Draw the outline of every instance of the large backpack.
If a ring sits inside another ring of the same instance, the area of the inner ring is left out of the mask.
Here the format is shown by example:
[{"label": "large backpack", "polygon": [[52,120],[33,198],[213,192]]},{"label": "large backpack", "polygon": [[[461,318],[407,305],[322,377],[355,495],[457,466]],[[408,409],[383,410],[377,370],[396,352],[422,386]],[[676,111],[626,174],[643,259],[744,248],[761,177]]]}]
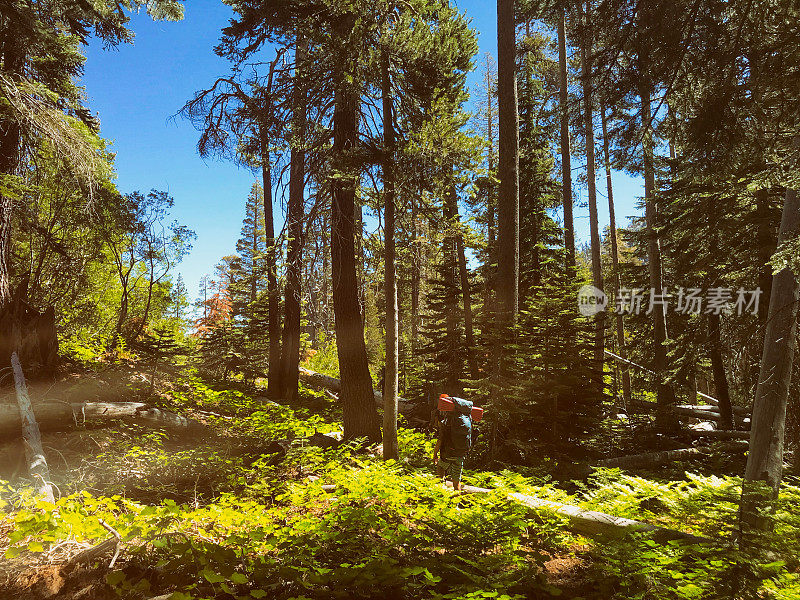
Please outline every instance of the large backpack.
[{"label": "large backpack", "polygon": [[464,456],[470,451],[472,444],[472,423],[471,414],[473,403],[467,400],[455,397],[449,397],[454,403],[454,409],[447,417],[451,450],[450,454],[457,457]]}]

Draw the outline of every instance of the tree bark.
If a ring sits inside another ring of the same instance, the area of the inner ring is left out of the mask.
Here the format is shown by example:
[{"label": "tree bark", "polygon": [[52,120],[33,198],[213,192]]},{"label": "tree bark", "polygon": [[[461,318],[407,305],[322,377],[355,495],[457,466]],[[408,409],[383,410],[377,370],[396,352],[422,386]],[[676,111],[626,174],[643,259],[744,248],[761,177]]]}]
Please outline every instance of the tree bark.
[{"label": "tree bark", "polygon": [[[612,179],[609,140],[605,108],[604,105],[601,109],[601,117],[604,155],[609,213],[609,223],[611,242],[613,288],[612,292],[615,299],[618,294],[621,286],[619,260],[618,242]],[[623,360],[627,360],[627,350],[625,341],[624,318],[621,312],[617,310],[615,318],[616,331],[618,350]],[[631,381],[628,366],[624,364],[621,368],[623,399],[626,404],[631,401]]]},{"label": "tree bark", "polygon": [[[305,163],[306,97],[304,78],[299,66],[294,75],[294,92],[293,142],[291,153],[289,192],[287,207],[287,234],[288,238],[287,267],[284,304],[284,317],[279,380],[280,384],[280,395],[290,401],[296,400],[298,392],[298,373],[301,329],[301,284],[302,254],[304,242],[304,200],[306,167]],[[300,64],[303,58],[305,46],[304,40],[299,35],[296,45],[296,64]]]},{"label": "tree bark", "polygon": [[[745,475],[745,481],[763,481],[777,492],[782,476],[783,457],[786,411],[795,349],[796,324],[800,291],[797,277],[790,268],[786,267],[773,276],[771,295],[758,383],[752,416],[750,447]],[[800,203],[796,189],[786,189],[779,235],[778,248],[794,241],[800,232]]]},{"label": "tree bark", "polygon": [[279,382],[281,341],[280,336],[279,297],[280,292],[277,280],[277,257],[274,224],[271,167],[268,134],[265,127],[261,129],[261,149],[263,200],[265,217],[266,257],[267,292],[268,296],[268,333],[269,341],[267,391],[267,397],[276,398],[280,396]]},{"label": "tree bark", "polygon": [[707,320],[709,332],[709,350],[715,389],[715,396],[718,401],[718,407],[721,417],[718,425],[723,429],[733,429],[734,425],[733,418],[733,412],[722,353],[722,347],[720,335],[720,316],[712,312],[707,314]]},{"label": "tree bark", "polygon": [[[344,65],[340,65],[336,85],[334,101],[334,139],[333,143],[334,165],[344,170],[331,180],[332,194],[331,231],[333,295],[337,351],[342,382],[341,399],[343,407],[343,424],[346,439],[365,437],[374,443],[381,440],[380,422],[375,406],[364,338],[364,324],[361,317],[359,298],[359,288],[356,270],[355,235],[355,197],[357,176],[353,153],[358,143],[358,94],[347,80]],[[349,19],[343,17],[341,27],[352,27]]]},{"label": "tree bark", "polygon": [[421,265],[420,239],[418,229],[417,198],[412,194],[411,201],[412,241],[411,256],[412,254],[411,277],[411,307],[412,357],[416,356],[419,338],[420,311]]},{"label": "tree bark", "polygon": [[[13,218],[13,199],[4,195],[0,195],[0,308],[4,307],[11,299],[11,253]],[[7,175],[16,175],[20,161],[20,147],[22,136],[21,128],[17,121],[13,119],[7,120],[0,120],[0,174]],[[19,51],[19,44],[9,44],[2,54],[2,62],[4,71],[15,76],[21,71],[25,62],[24,53]]]},{"label": "tree bark", "polygon": [[562,172],[562,193],[566,263],[568,273],[574,273],[576,266],[574,225],[571,168],[571,156],[568,107],[568,80],[565,25],[566,17],[566,11],[562,6],[559,10],[558,35],[559,73],[560,137]]},{"label": "tree bark", "polygon": [[[642,80],[640,91],[643,138],[642,142],[645,189],[645,215],[648,244],[647,249],[650,285],[656,294],[662,294],[663,289],[660,239],[657,229],[657,211],[655,197],[655,173],[653,161],[653,152],[651,100],[649,83]],[[675,403],[675,395],[670,385],[665,381],[669,370],[669,361],[665,344],[667,337],[666,316],[663,305],[657,303],[652,309],[653,331],[654,368],[657,380],[657,397],[659,408],[656,418],[658,425],[664,429],[675,429],[677,424],[669,408]]]},{"label": "tree bark", "polygon": [[[603,287],[599,225],[597,205],[596,180],[595,145],[593,114],[591,73],[592,66],[591,62],[592,42],[585,39],[581,45],[582,81],[584,108],[584,121],[586,149],[588,197],[590,225],[591,257],[593,281],[594,287],[602,291]],[[598,387],[602,388],[603,378],[605,311],[600,311],[595,316],[595,329],[594,360],[597,370]],[[590,0],[587,0],[584,21],[589,33],[590,13]],[[581,3],[581,13],[583,8]]]},{"label": "tree bark", "polygon": [[507,327],[512,326],[517,316],[519,297],[519,123],[516,78],[516,48],[514,0],[498,0],[497,5],[499,149],[498,166],[499,189],[498,200],[498,263],[496,285],[499,313],[498,323]]},{"label": "tree bark", "polygon": [[758,315],[759,321],[762,325],[766,323],[770,299],[770,291],[773,279],[772,269],[770,263],[770,259],[775,250],[775,232],[771,224],[770,214],[769,189],[760,189],[755,192],[756,207],[758,258],[759,262],[758,279],[761,295],[759,299]]},{"label": "tree bark", "polygon": [[275,67],[283,53],[279,53],[270,64],[267,86],[267,99],[268,105],[264,107],[265,113],[259,124],[259,134],[263,196],[263,204],[265,220],[266,254],[266,269],[268,304],[268,334],[269,340],[268,361],[267,398],[276,398],[281,396],[280,381],[281,366],[280,361],[281,344],[280,317],[279,313],[280,293],[277,277],[277,253],[274,223],[272,182],[269,127],[267,119],[271,116],[272,102],[271,98]]},{"label": "tree bark", "polygon": [[399,456],[397,433],[399,349],[399,322],[396,274],[395,219],[395,173],[394,169],[395,135],[393,124],[393,108],[391,94],[391,84],[387,51],[384,48],[381,62],[382,76],[383,127],[384,143],[383,180],[384,206],[384,243],[385,247],[384,268],[384,285],[386,312],[385,321],[385,350],[386,356],[383,395],[384,400],[383,435],[383,460],[398,460]]},{"label": "tree bark", "polygon": [[487,140],[488,146],[487,169],[489,178],[487,182],[487,250],[488,264],[486,268],[484,294],[484,313],[487,319],[491,318],[491,312],[497,262],[496,225],[496,203],[494,195],[495,188],[493,178],[495,174],[494,152],[495,148],[495,141],[493,123],[493,86],[490,60],[487,54],[486,70],[487,112]]},{"label": "tree bark", "polygon": [[11,362],[17,397],[19,414],[22,428],[22,436],[26,460],[31,478],[34,482],[37,496],[51,503],[55,502],[52,487],[49,482],[50,478],[49,471],[43,451],[40,432],[31,403],[21,365],[17,353],[13,352],[11,356]]},{"label": "tree bark", "polygon": [[473,315],[471,297],[471,288],[465,253],[465,247],[463,233],[460,228],[460,221],[455,184],[455,171],[452,170],[451,175],[453,179],[451,183],[451,189],[445,200],[448,204],[447,216],[450,221],[449,227],[454,228],[455,256],[457,263],[463,308],[465,339],[465,348],[471,379],[477,379],[478,373],[475,352],[475,345],[473,325]]},{"label": "tree bark", "polygon": [[[460,381],[462,377],[463,363],[456,359],[461,357],[462,341],[459,330],[458,299],[458,271],[456,233],[453,226],[455,219],[452,205],[456,204],[455,197],[455,187],[452,181],[443,200],[442,213],[446,234],[443,238],[443,279],[446,291],[446,312],[445,316],[447,347],[449,351],[447,357],[446,380],[441,382],[448,393],[460,393]],[[448,175],[452,177],[452,166]],[[457,212],[457,204],[455,210]]]},{"label": "tree bark", "polygon": [[10,362],[12,353],[16,352],[21,359],[27,366],[29,378],[33,376],[52,376],[58,364],[58,342],[55,319],[55,312],[52,306],[42,313],[27,303],[27,283],[24,279],[13,293],[10,300],[0,310],[0,361]]}]

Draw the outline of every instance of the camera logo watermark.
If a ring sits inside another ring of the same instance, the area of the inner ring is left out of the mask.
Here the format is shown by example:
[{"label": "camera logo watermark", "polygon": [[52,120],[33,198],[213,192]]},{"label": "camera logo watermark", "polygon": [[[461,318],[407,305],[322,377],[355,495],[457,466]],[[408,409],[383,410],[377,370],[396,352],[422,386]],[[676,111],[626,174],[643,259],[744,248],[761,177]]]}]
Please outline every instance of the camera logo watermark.
[{"label": "camera logo watermark", "polygon": [[626,315],[651,314],[659,305],[665,314],[671,307],[674,312],[681,314],[728,314],[735,313],[740,316],[746,313],[757,314],[762,290],[758,288],[751,290],[717,287],[708,289],[679,287],[670,294],[667,288],[658,291],[653,288],[646,290],[642,288],[620,288],[614,299],[613,305],[609,306],[609,299],[603,291],[591,285],[585,285],[578,291],[578,309],[583,316],[593,316],[609,308],[609,312]]},{"label": "camera logo watermark", "polygon": [[592,285],[585,285],[578,291],[578,308],[580,313],[585,316],[593,316],[605,310],[608,304],[608,298],[604,292]]}]

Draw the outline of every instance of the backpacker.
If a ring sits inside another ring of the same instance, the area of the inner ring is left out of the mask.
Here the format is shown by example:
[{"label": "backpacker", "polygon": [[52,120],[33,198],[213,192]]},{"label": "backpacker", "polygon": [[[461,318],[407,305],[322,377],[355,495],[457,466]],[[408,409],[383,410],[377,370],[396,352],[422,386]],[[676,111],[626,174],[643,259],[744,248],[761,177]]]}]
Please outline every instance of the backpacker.
[{"label": "backpacker", "polygon": [[467,400],[455,397],[450,397],[454,404],[454,410],[447,414],[445,429],[445,436],[449,438],[449,445],[451,450],[450,454],[454,456],[464,456],[470,451],[472,444],[472,421],[471,416],[473,403]]}]

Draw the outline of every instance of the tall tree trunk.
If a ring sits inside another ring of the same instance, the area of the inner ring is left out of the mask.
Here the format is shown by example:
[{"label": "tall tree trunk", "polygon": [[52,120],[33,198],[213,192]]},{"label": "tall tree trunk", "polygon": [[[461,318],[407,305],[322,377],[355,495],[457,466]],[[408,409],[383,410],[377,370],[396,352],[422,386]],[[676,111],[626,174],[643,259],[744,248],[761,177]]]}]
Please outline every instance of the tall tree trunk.
[{"label": "tall tree trunk", "polygon": [[[284,305],[284,317],[279,379],[281,396],[291,401],[297,399],[299,375],[298,370],[301,327],[301,287],[302,253],[304,241],[304,205],[305,175],[306,93],[303,79],[304,75],[298,66],[294,76],[293,103],[294,107],[293,132],[294,143],[291,150],[289,193],[287,208],[286,226],[288,239],[287,264]],[[296,45],[296,65],[302,64],[305,45],[304,40],[299,35]]]},{"label": "tall tree trunk", "polygon": [[[267,119],[270,115],[266,114],[259,124],[259,134],[263,196],[263,203],[265,219],[266,254],[266,269],[268,304],[268,330],[269,344],[268,359],[267,398],[277,398],[281,396],[281,360],[280,317],[279,313],[280,293],[277,276],[277,251],[274,224],[273,201],[269,129]],[[264,109],[268,114],[271,110],[271,96],[274,71],[283,52],[280,52],[270,64],[267,87],[268,104]]]},{"label": "tall tree trunk", "polygon": [[493,96],[493,85],[489,60],[487,56],[486,74],[487,78],[486,86],[487,94],[487,138],[488,148],[487,169],[489,178],[487,182],[487,225],[488,265],[486,269],[484,296],[484,311],[488,319],[491,312],[493,290],[496,272],[497,258],[496,235],[496,203],[494,195],[494,184],[493,179],[495,171],[494,154],[495,141],[493,123],[493,108],[492,104]]},{"label": "tall tree trunk", "polygon": [[[11,252],[13,216],[13,200],[9,197],[5,195],[0,195],[0,307],[6,306],[10,300],[11,272],[10,257],[11,259]],[[7,169],[2,169],[2,173],[7,173]],[[4,152],[4,148],[0,148],[0,153]],[[0,145],[4,145],[1,141]]]},{"label": "tall tree trunk", "polygon": [[259,209],[256,196],[256,201],[253,202],[253,226],[251,243],[252,265],[252,269],[250,287],[250,306],[249,311],[251,320],[254,303],[255,303],[257,298],[258,270],[256,262],[258,254],[258,215]]},{"label": "tall tree trunk", "polygon": [[[530,238],[520,242],[525,244],[526,251],[530,254],[528,272],[521,275],[520,288],[520,296],[523,302],[531,297],[532,288],[536,288],[542,284],[542,276],[540,243],[542,235],[542,226],[545,215],[543,204],[541,197],[521,192],[520,204],[521,216],[521,223],[524,223],[526,218],[532,221],[532,234]],[[524,106],[520,107],[521,119],[526,125],[522,130],[526,130],[531,142],[535,139],[537,124],[537,117],[532,90],[534,85],[534,66],[530,55],[532,50],[529,46],[525,56],[524,66],[525,76],[525,86],[528,91]],[[526,37],[530,37],[530,20],[526,20]],[[530,164],[533,157],[528,155],[526,159]],[[522,171],[526,167],[521,166]]]},{"label": "tall tree trunk", "polygon": [[[613,275],[613,297],[617,297],[621,286],[620,279],[618,242],[612,179],[609,140],[605,110],[604,105],[601,110],[604,155],[609,213]],[[618,348],[620,356],[627,361],[627,350],[625,342],[624,319],[622,312],[617,310],[615,319]],[[626,405],[631,401],[631,383],[629,369],[626,363],[622,363],[621,368],[623,399]]]},{"label": "tall tree trunk", "polygon": [[574,273],[576,267],[572,188],[571,167],[571,155],[568,104],[568,90],[566,36],[565,30],[566,12],[565,8],[561,7],[559,16],[558,29],[559,74],[560,134],[562,173],[562,192],[566,262],[566,266],[569,273]]},{"label": "tall tree trunk", "polygon": [[[655,197],[655,174],[653,160],[652,118],[650,88],[648,83],[642,80],[640,91],[641,107],[641,117],[643,129],[643,139],[642,143],[645,187],[645,215],[648,244],[647,249],[650,285],[656,294],[661,294],[663,289],[660,239],[657,230],[657,211]],[[678,425],[670,407],[676,402],[672,387],[665,382],[669,368],[669,363],[665,343],[667,338],[666,317],[663,304],[656,304],[652,309],[654,343],[654,369],[657,380],[657,399],[659,407],[656,418],[658,425],[664,429],[675,429]]]},{"label": "tall tree trunk", "polygon": [[499,144],[498,171],[499,183],[498,208],[498,263],[496,289],[498,298],[499,322],[507,327],[513,325],[518,311],[519,289],[519,125],[516,78],[516,49],[514,0],[498,0],[497,5]]},{"label": "tall tree trunk", "polygon": [[[0,308],[6,306],[11,299],[11,253],[13,218],[13,199],[7,196],[0,194]],[[0,120],[0,175],[16,175],[20,160],[21,129],[18,123],[13,120]],[[25,62],[24,55],[14,53],[19,44],[8,44],[9,48],[2,55],[3,71],[15,75],[21,71]]]},{"label": "tall tree trunk", "polygon": [[[331,233],[333,294],[337,349],[342,387],[340,398],[343,410],[344,438],[349,439],[365,437],[374,443],[381,440],[380,421],[376,410],[364,339],[364,325],[360,313],[358,280],[356,275],[355,226],[355,199],[357,175],[351,165],[358,140],[358,94],[352,89],[353,84],[346,81],[345,72],[340,71],[337,78],[334,102],[334,138],[333,143],[334,165],[345,165],[349,172],[341,173],[331,180],[332,194]],[[352,27],[344,17],[339,28]]]},{"label": "tall tree trunk", "polygon": [[323,247],[323,291],[322,291],[324,310],[323,314],[324,326],[326,334],[331,331],[331,307],[330,268],[330,245],[328,237],[328,233],[330,229],[330,214],[328,210],[324,210],[323,219],[323,231],[321,232]]},{"label": "tall tree trunk", "polygon": [[[593,283],[598,290],[603,290],[603,283],[598,213],[597,206],[594,127],[593,120],[593,113],[591,71],[592,67],[591,62],[592,42],[585,39],[581,45],[582,79],[584,106],[584,120],[586,147],[588,198],[590,225],[591,256]],[[602,389],[603,377],[605,311],[600,311],[595,316],[595,332],[594,359],[598,375],[597,380],[598,387]],[[586,2],[585,22],[588,33],[591,19],[590,10],[590,0]],[[581,13],[583,8],[581,4]]]},{"label": "tall tree trunk", "polygon": [[463,234],[460,228],[460,218],[457,200],[457,193],[455,187],[455,173],[453,169],[452,175],[453,179],[451,189],[445,200],[448,204],[448,217],[450,221],[450,226],[455,228],[454,240],[455,244],[455,251],[458,269],[463,308],[465,336],[465,349],[471,379],[477,379],[478,373],[476,358],[473,325],[473,316],[471,298],[471,289],[465,253],[465,247]]},{"label": "tall tree trunk", "polygon": [[367,303],[365,269],[366,261],[363,237],[364,227],[362,203],[359,201],[355,203],[355,227],[356,261],[358,286],[359,308],[363,325],[366,327]]},{"label": "tall tree trunk", "polygon": [[129,294],[127,286],[127,279],[122,282],[122,289],[120,302],[120,306],[118,312],[117,322],[115,328],[115,334],[110,347],[113,349],[117,348],[119,341],[122,336],[124,324],[127,319],[129,302]]},{"label": "tall tree trunk", "polygon": [[151,257],[149,260],[150,265],[149,274],[147,298],[142,318],[133,337],[134,340],[138,338],[142,333],[149,319],[149,313],[151,308],[153,289],[155,284],[154,275],[154,270],[155,266],[152,257],[152,250],[151,253]]},{"label": "tall tree trunk", "polygon": [[718,426],[722,429],[734,429],[733,413],[727,378],[724,365],[720,332],[720,316],[712,312],[707,314],[707,319],[709,334],[709,350],[715,389],[715,396],[719,403],[720,418]]},{"label": "tall tree trunk", "polygon": [[769,199],[770,191],[766,189],[758,189],[755,194],[756,206],[758,259],[759,263],[758,280],[761,295],[759,301],[758,313],[759,321],[762,325],[766,323],[770,300],[770,291],[773,279],[772,270],[770,260],[775,248],[775,232],[770,219],[770,203]]},{"label": "tall tree trunk", "polygon": [[280,333],[279,298],[280,292],[277,279],[277,256],[274,224],[271,170],[268,134],[265,127],[261,128],[261,153],[263,197],[265,220],[267,288],[268,300],[268,335],[269,339],[267,393],[268,398],[277,398],[281,397],[280,380],[281,366],[280,362],[281,344]]},{"label": "tall tree trunk", "polygon": [[[447,375],[446,380],[442,382],[445,387],[443,391],[450,394],[461,393],[460,382],[462,378],[463,363],[459,359],[461,355],[462,341],[459,330],[458,299],[458,286],[457,234],[454,228],[455,216],[457,212],[457,204],[454,213],[453,206],[455,202],[455,186],[451,183],[450,189],[446,192],[443,201],[442,211],[444,223],[447,232],[443,239],[443,261],[444,271],[443,276],[446,292],[446,314],[445,318],[447,346]],[[447,175],[452,175],[452,171]]]},{"label": "tall tree trunk", "polygon": [[382,88],[384,151],[383,172],[385,253],[384,264],[384,286],[386,310],[385,323],[385,352],[386,356],[383,395],[384,402],[383,435],[383,460],[397,460],[399,456],[397,433],[399,351],[399,318],[396,273],[395,221],[395,174],[394,169],[395,135],[393,125],[393,110],[388,57],[384,49],[382,59]]},{"label": "tall tree trunk", "polygon": [[415,358],[419,339],[420,303],[421,266],[420,245],[420,241],[418,229],[418,224],[417,203],[416,198],[412,193],[411,202],[412,236],[411,245],[412,256],[411,275],[411,333],[412,350],[411,355]]},{"label": "tall tree trunk", "polygon": [[[800,297],[800,286],[798,278],[790,268],[786,267],[773,276],[772,287],[758,385],[752,413],[751,433],[745,480],[765,482],[777,492],[782,476],[783,453],[786,412],[795,348],[798,301]],[[795,240],[800,232],[800,203],[796,189],[786,189],[778,242],[778,248]]]}]

